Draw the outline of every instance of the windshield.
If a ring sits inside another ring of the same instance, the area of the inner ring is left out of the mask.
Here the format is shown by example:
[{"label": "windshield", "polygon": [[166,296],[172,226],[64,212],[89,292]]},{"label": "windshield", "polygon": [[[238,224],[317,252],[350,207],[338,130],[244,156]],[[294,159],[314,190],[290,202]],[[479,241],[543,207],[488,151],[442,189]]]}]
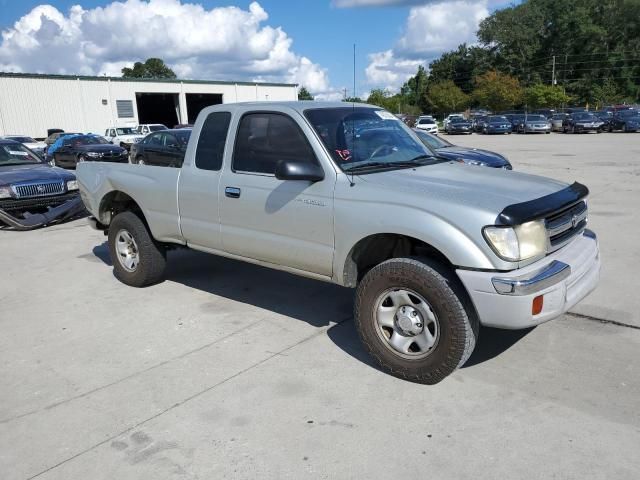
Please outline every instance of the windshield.
[{"label": "windshield", "polygon": [[640,115],[640,112],[639,112],[635,110],[624,110],[616,112],[620,118],[621,117],[625,118],[628,117],[632,117]]},{"label": "windshield", "polygon": [[454,117],[450,119],[450,123],[465,123],[468,121],[463,118],[459,117]]},{"label": "windshield", "polygon": [[508,119],[506,117],[502,116],[493,116],[489,117],[489,122],[492,123],[508,123]]},{"label": "windshield", "polygon": [[34,154],[21,144],[17,143],[0,143],[0,166],[30,164],[41,163],[41,159]]},{"label": "windshield", "polygon": [[62,142],[66,145],[70,145],[73,147],[85,145],[89,145],[110,144],[107,140],[102,137],[96,136],[79,136],[66,139]]},{"label": "windshield", "polygon": [[117,128],[116,131],[117,135],[130,135],[135,134],[134,130],[131,128]]},{"label": "windshield", "polygon": [[10,138],[12,140],[22,143],[36,143],[36,142],[33,138],[24,136],[10,136],[6,138]]},{"label": "windshield", "polygon": [[405,166],[409,162],[426,162],[430,163],[441,161],[434,157],[430,150],[419,141],[405,124],[387,111],[363,107],[341,107],[337,108],[313,109],[305,110],[305,115],[338,166],[344,171],[367,165],[375,166],[380,168]]},{"label": "windshield", "polygon": [[534,121],[535,122],[542,121],[546,122],[547,120],[547,118],[542,115],[528,115],[527,117],[527,121],[530,122]]},{"label": "windshield", "polygon": [[423,119],[419,120],[418,124],[435,124],[435,121],[432,119]]},{"label": "windshield", "polygon": [[596,118],[593,114],[585,112],[581,112],[583,113],[579,113],[573,114],[573,118],[576,120],[584,121],[585,120],[591,121],[596,120]]},{"label": "windshield", "polygon": [[428,133],[421,130],[416,129],[415,132],[419,139],[429,147],[436,149],[450,147],[454,145],[449,142],[434,135]]},{"label": "windshield", "polygon": [[162,130],[168,130],[166,129],[168,128],[163,125],[151,125],[150,124],[149,129],[151,132],[154,132]]}]

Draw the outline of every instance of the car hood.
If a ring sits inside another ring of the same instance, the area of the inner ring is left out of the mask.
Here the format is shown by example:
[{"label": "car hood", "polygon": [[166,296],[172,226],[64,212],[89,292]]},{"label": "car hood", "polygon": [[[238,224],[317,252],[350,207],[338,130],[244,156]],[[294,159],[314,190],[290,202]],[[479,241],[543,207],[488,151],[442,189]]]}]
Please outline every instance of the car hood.
[{"label": "car hood", "polygon": [[457,123],[451,122],[449,125],[452,127],[469,127],[473,125],[469,122],[455,122]]},{"label": "car hood", "polygon": [[440,204],[445,208],[465,206],[465,208],[484,211],[495,217],[507,206],[539,198],[554,193],[567,187],[566,183],[547,178],[510,170],[484,168],[458,163],[447,162],[423,167],[381,172],[359,176],[363,181],[375,185],[377,191],[381,188],[389,191],[390,198],[402,191],[404,195],[421,196],[419,202],[411,201],[417,205],[423,204],[427,210],[431,205]]},{"label": "car hood", "polygon": [[506,165],[509,163],[503,156],[493,152],[479,149],[455,146],[453,147],[445,147],[437,149],[438,155],[447,159],[456,161],[459,159],[471,160],[484,162],[490,166],[495,167]]},{"label": "car hood", "polygon": [[63,169],[57,167],[53,167],[45,163],[38,164],[18,165],[0,166],[0,186],[6,186],[17,183],[26,182],[43,182],[59,180],[67,181],[75,179],[75,175]]},{"label": "car hood", "polygon": [[114,152],[121,153],[124,149],[118,146],[111,144],[97,144],[93,145],[82,145],[75,147],[75,150],[79,151],[104,153],[105,152]]}]

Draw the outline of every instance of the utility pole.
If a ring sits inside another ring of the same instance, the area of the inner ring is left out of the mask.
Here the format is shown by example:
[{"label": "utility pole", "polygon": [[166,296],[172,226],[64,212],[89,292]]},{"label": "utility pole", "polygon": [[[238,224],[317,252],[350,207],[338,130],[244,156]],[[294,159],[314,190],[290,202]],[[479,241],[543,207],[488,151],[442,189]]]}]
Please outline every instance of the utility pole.
[{"label": "utility pole", "polygon": [[552,71],[552,86],[555,86],[556,84],[555,71],[556,61],[556,57],[554,54],[553,58]]},{"label": "utility pole", "polygon": [[343,88],[343,99],[346,100],[347,98],[347,88],[345,88],[347,87]]}]

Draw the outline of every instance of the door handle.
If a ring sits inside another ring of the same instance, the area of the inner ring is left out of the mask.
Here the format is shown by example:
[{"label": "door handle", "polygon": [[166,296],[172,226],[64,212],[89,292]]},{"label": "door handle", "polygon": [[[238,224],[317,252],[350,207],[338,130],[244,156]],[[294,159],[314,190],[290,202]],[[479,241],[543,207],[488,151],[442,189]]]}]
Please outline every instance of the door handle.
[{"label": "door handle", "polygon": [[226,187],[225,190],[225,196],[229,197],[230,198],[239,198],[241,192],[240,188],[234,187]]}]

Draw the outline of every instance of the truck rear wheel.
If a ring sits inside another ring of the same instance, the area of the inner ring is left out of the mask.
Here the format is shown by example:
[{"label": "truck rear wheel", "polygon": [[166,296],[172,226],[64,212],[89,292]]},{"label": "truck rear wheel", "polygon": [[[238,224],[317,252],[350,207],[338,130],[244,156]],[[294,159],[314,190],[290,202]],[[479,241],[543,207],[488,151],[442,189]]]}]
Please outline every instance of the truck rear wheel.
[{"label": "truck rear wheel", "polygon": [[395,376],[419,383],[430,384],[438,383],[466,362],[474,349],[478,335],[478,320],[462,286],[453,275],[437,263],[411,258],[398,258],[383,262],[369,271],[358,285],[355,303],[355,323],[361,339],[365,347],[381,366]]},{"label": "truck rear wheel", "polygon": [[110,254],[116,278],[129,286],[138,287],[144,287],[163,281],[166,264],[166,250],[152,238],[145,224],[135,213],[128,211],[118,214],[110,224],[108,240]]}]

